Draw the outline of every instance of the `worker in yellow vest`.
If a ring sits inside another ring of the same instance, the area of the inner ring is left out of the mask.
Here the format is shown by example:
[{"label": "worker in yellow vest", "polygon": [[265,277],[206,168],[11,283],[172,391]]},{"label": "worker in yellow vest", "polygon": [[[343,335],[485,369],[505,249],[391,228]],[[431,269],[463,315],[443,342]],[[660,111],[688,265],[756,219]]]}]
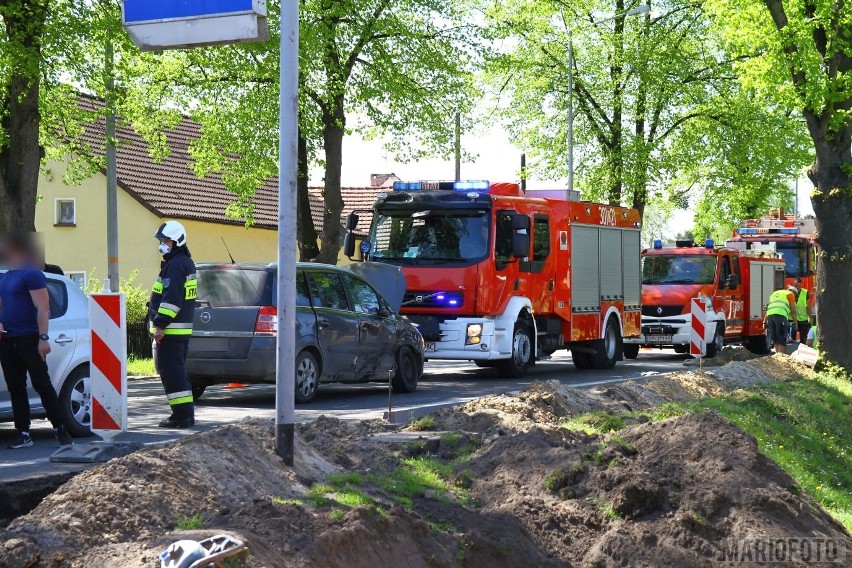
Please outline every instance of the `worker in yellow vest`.
[{"label": "worker in yellow vest", "polygon": [[814,324],[810,329],[807,336],[806,344],[810,347],[819,352],[819,335],[818,326]]},{"label": "worker in yellow vest", "polygon": [[798,331],[798,319],[795,295],[789,290],[784,288],[783,281],[770,296],[764,321],[765,328],[776,353],[785,353],[785,346],[789,335],[788,322],[792,322],[793,330]]},{"label": "worker in yellow vest", "polygon": [[[806,340],[810,328],[809,309],[809,291],[802,286],[802,279],[797,277],[789,289],[792,291],[796,299],[797,318],[798,330],[798,341],[804,343]],[[795,334],[792,337],[795,341],[797,338]]]}]

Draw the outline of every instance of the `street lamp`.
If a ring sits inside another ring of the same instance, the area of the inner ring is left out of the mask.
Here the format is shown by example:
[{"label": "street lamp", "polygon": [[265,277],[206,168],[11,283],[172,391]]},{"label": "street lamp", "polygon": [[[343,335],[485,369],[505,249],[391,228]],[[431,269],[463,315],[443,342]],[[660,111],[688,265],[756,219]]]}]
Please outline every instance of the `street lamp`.
[{"label": "street lamp", "polygon": [[[568,64],[569,68],[568,81],[569,94],[568,109],[568,188],[566,196],[570,200],[573,190],[574,165],[573,152],[573,125],[574,119],[573,96],[573,67],[574,63],[573,50],[573,30],[569,28]],[[650,12],[650,5],[640,5],[640,6],[621,12],[609,17],[591,22],[592,25],[603,23],[622,17],[629,17],[637,15],[645,14]]]}]

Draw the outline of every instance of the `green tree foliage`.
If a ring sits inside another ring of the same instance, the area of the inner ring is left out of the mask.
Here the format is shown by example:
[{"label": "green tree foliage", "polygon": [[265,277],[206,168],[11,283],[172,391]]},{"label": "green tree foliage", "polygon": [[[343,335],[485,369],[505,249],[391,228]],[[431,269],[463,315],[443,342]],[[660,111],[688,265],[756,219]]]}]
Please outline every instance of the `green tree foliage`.
[{"label": "green tree foliage", "polygon": [[[803,133],[783,105],[770,106],[736,81],[734,58],[727,54],[700,4],[678,0],[653,2],[654,13],[626,18],[624,12],[641,4],[638,0],[511,0],[494,3],[487,15],[506,40],[506,47],[491,69],[494,81],[511,100],[504,110],[510,127],[537,160],[533,167],[549,175],[565,175],[567,163],[568,51],[569,30],[574,37],[575,164],[579,186],[587,197],[642,208],[653,198],[668,200],[680,206],[698,200],[701,211],[724,213],[720,219],[728,222],[765,203],[808,158]],[[623,14],[610,21],[598,21],[614,14]]]},{"label": "green tree foliage", "polygon": [[[344,207],[340,192],[344,134],[355,131],[365,135],[385,133],[410,154],[448,152],[452,145],[454,112],[471,110],[475,91],[471,75],[480,58],[479,29],[470,21],[467,3],[448,0],[303,0],[300,35],[300,125],[306,159],[317,158],[324,168],[324,216],[319,261],[335,263],[343,236],[340,217]],[[278,37],[272,37],[269,42],[149,55],[141,53],[133,62],[132,76],[140,78],[129,97],[135,100],[135,116],[144,121],[146,109],[161,101],[170,101],[171,108],[185,110],[203,125],[203,137],[192,146],[197,174],[222,173],[227,186],[238,196],[229,214],[251,221],[253,192],[265,180],[277,174],[278,122]],[[277,32],[279,12],[273,3],[270,8],[272,36]],[[156,121],[150,121],[152,134],[157,131]]]},{"label": "green tree foliage", "polygon": [[736,68],[743,84],[754,91],[771,98],[780,106],[794,106],[800,110],[813,143],[815,158],[808,174],[815,187],[811,196],[816,216],[817,240],[822,250],[818,267],[817,284],[818,314],[821,349],[827,359],[848,369],[852,368],[852,352],[849,348],[849,318],[852,313],[852,47],[852,3],[824,0],[709,0],[708,7],[724,33],[726,50],[743,58]]},{"label": "green tree foliage", "polygon": [[[126,321],[130,323],[144,322],[148,314],[148,309],[147,304],[150,297],[150,291],[138,284],[138,270],[133,270],[129,277],[125,279],[120,279],[119,286],[119,291],[125,295],[126,305]],[[87,296],[95,293],[101,293],[103,290],[103,282],[96,278],[95,268],[88,275],[85,292]]]}]

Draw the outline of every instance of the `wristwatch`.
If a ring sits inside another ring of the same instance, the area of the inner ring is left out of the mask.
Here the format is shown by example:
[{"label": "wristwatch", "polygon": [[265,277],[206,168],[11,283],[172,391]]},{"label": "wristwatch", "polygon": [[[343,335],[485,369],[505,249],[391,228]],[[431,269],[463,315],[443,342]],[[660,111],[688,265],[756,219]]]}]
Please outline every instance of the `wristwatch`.
[{"label": "wristwatch", "polygon": [[40,336],[39,334],[39,339],[45,341],[49,341],[49,336],[46,334],[41,334]]}]

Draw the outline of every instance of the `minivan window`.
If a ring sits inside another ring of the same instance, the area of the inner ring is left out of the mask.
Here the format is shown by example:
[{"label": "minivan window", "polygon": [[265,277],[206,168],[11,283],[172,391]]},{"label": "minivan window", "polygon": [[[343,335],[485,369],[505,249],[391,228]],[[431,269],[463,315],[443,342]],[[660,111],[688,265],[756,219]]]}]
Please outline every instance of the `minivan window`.
[{"label": "minivan window", "polygon": [[310,294],[306,278],[303,272],[297,272],[296,281],[296,303],[298,307],[306,307],[310,306]]},{"label": "minivan window", "polygon": [[311,281],[311,297],[314,307],[348,311],[349,306],[345,290],[338,274],[329,272],[312,272],[308,273]]},{"label": "minivan window", "polygon": [[272,273],[266,270],[230,268],[206,268],[198,270],[198,283],[197,302],[203,306],[208,305],[213,308],[220,307],[259,306],[273,305],[272,296]]},{"label": "minivan window", "polygon": [[354,311],[358,313],[373,314],[378,314],[380,310],[380,301],[376,293],[371,287],[361,280],[355,277],[348,275],[343,275],[350,292],[354,307]]}]

